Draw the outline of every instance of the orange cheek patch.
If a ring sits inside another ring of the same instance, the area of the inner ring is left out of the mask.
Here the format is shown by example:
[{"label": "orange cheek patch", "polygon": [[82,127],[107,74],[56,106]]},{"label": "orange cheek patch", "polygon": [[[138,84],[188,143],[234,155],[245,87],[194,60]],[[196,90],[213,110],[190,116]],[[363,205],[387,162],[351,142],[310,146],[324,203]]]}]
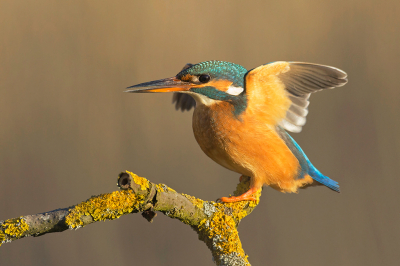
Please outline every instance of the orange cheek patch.
[{"label": "orange cheek patch", "polygon": [[183,82],[184,81],[188,82],[192,81],[192,78],[193,76],[189,74],[187,74],[183,76],[180,78]]},{"label": "orange cheek patch", "polygon": [[212,80],[214,81],[208,82],[209,85],[207,86],[211,86],[216,88],[220,90],[221,91],[226,92],[232,84],[232,82],[227,80]]}]

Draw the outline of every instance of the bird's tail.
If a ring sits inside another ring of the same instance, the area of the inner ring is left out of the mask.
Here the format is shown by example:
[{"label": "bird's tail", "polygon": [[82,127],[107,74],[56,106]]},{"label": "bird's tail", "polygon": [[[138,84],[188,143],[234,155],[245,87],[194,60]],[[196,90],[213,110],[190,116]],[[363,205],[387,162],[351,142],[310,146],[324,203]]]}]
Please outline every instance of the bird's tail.
[{"label": "bird's tail", "polygon": [[314,180],[323,185],[337,192],[340,192],[340,188],[337,182],[333,180],[328,177],[323,175],[320,171],[313,166],[309,160],[308,162],[309,167],[309,171],[308,173]]},{"label": "bird's tail", "polygon": [[308,174],[312,179],[316,181],[311,184],[307,184],[301,188],[306,188],[310,186],[320,185],[324,185],[329,188],[337,192],[340,192],[339,186],[337,182],[324,175],[318,170],[314,167],[306,155],[301,148],[291,136],[282,128],[278,127],[278,132],[289,148],[298,160],[301,167],[302,173],[303,176]]}]

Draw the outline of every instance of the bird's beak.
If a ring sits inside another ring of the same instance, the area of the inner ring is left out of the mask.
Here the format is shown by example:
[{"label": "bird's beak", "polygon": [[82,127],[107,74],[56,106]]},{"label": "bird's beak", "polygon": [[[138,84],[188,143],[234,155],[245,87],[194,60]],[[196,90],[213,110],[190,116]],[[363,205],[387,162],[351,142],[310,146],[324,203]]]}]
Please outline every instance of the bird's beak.
[{"label": "bird's beak", "polygon": [[124,92],[131,92],[135,93],[140,92],[140,93],[145,92],[181,92],[188,91],[190,88],[190,84],[189,82],[185,82],[180,80],[175,77],[170,77],[172,78],[169,78],[158,80],[148,82],[128,87],[126,91]]}]

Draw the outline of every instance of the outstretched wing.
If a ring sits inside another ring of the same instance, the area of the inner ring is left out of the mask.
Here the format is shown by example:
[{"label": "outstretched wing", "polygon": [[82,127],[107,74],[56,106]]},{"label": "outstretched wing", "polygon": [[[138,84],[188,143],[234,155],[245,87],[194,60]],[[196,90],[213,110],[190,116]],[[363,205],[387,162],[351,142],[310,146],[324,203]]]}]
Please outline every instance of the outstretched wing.
[{"label": "outstretched wing", "polygon": [[[248,76],[254,71],[258,80],[260,80],[262,75],[271,75],[276,76],[283,86],[290,101],[290,105],[286,112],[285,116],[279,123],[283,128],[291,132],[300,132],[305,124],[308,112],[307,108],[309,104],[309,98],[311,93],[325,89],[330,89],[342,86],[347,83],[347,74],[343,71],[334,67],[316,64],[299,62],[276,62],[261,66],[249,72]],[[254,83],[254,76],[252,80],[248,80]],[[247,81],[249,78],[245,77]]]},{"label": "outstretched wing", "polygon": [[289,98],[292,102],[284,120],[282,120],[281,125],[287,130],[293,132],[300,132],[306,121],[305,117],[308,113],[307,106],[308,108],[310,94],[325,89],[330,89],[342,86],[347,83],[347,74],[341,70],[334,67],[309,63],[295,62],[289,62],[289,71],[282,73],[278,75],[279,79],[283,82],[289,94]]},{"label": "outstretched wing", "polygon": [[[196,102],[195,102],[194,98],[187,94],[181,93],[175,93],[174,92],[172,101],[173,105],[175,102],[175,109],[177,110],[181,110],[182,112],[186,110],[189,111],[191,108],[196,106]],[[194,65],[189,63],[182,68],[182,70],[183,70],[192,66]]]}]

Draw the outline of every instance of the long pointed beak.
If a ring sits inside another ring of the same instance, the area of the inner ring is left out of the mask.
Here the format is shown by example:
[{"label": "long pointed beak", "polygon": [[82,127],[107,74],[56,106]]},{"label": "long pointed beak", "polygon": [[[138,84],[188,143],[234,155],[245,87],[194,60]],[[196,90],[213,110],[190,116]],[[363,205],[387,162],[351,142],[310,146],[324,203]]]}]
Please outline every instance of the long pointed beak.
[{"label": "long pointed beak", "polygon": [[126,91],[125,92],[139,93],[148,92],[171,92],[188,91],[190,88],[190,84],[189,82],[185,82],[180,80],[175,77],[170,77],[172,78],[169,78],[158,80],[148,82],[128,87]]}]

